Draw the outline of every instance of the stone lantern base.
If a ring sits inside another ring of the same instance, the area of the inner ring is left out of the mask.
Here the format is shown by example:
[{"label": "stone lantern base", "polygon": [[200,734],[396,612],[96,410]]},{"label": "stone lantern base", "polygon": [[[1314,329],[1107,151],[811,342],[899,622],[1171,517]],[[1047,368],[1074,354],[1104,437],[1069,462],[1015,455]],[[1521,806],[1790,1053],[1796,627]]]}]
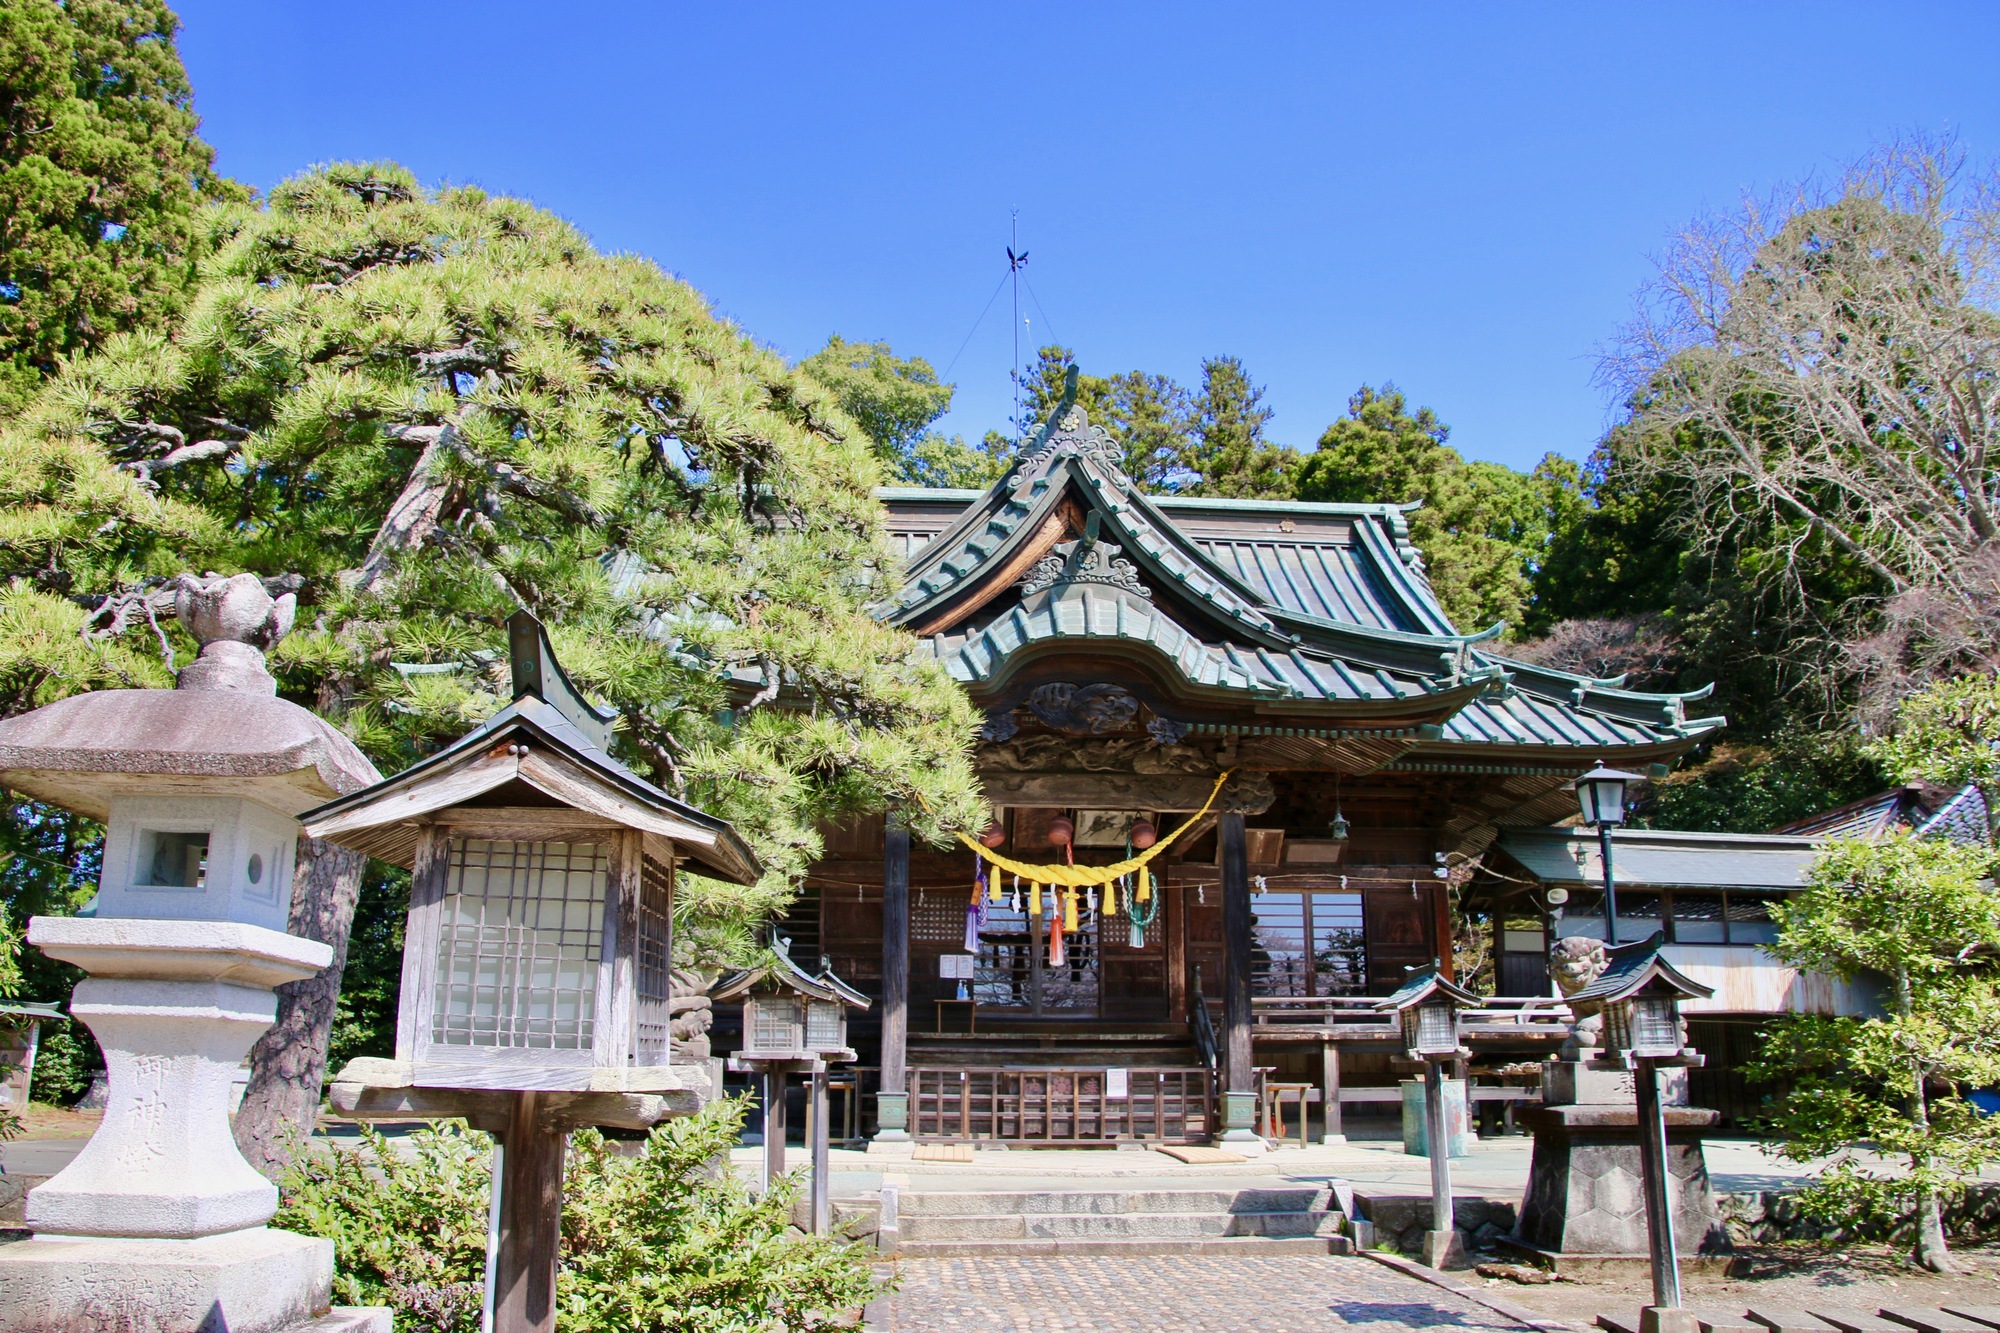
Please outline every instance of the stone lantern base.
[{"label": "stone lantern base", "polygon": [[391,1333],[390,1311],[385,1307],[329,1307],[334,1243],[276,1230],[257,1228],[193,1240],[147,1240],[41,1237],[0,1247],[0,1333],[323,1333]]},{"label": "stone lantern base", "polygon": [[[1521,1113],[1535,1135],[1530,1176],[1517,1226],[1504,1245],[1557,1272],[1578,1273],[1650,1263],[1638,1118],[1635,1106],[1600,1103],[1549,1106]],[[1715,1206],[1702,1148],[1702,1134],[1720,1119],[1714,1110],[1664,1107],[1667,1132],[1666,1152],[1676,1245],[1684,1268],[1725,1261],[1731,1246]]]},{"label": "stone lantern base", "polygon": [[92,974],[76,988],[71,1012],[90,1027],[104,1052],[109,1078],[104,1122],[69,1166],[26,1196],[25,1215],[35,1237],[0,1247],[0,1333],[389,1333],[387,1308],[330,1310],[334,1243],[268,1227],[279,1193],[241,1157],[230,1134],[229,1105],[233,1074],[275,1016],[274,986],[310,976],[328,961],[328,946],[244,923],[121,918],[34,918],[28,939],[53,957],[77,964]]}]

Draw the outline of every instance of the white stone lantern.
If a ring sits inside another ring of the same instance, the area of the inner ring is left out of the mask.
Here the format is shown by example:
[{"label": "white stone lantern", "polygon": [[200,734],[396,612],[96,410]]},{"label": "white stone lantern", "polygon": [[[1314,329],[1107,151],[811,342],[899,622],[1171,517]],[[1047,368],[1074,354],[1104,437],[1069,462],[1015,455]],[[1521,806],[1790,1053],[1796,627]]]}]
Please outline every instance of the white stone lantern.
[{"label": "white stone lantern", "polygon": [[508,621],[512,700],[468,736],[396,776],[304,814],[308,833],[413,870],[394,1059],[356,1058],[335,1075],[328,1093],[335,1110],[353,1118],[459,1117],[502,1138],[500,1245],[493,1273],[494,1327],[502,1331],[552,1328],[563,1145],[569,1130],[587,1125],[639,1130],[699,1108],[711,1091],[705,1067],[673,1061],[669,1031],[674,883],[681,866],[734,883],[753,883],[762,869],[731,827],[644,781],[611,757],[614,715],[593,705],[568,681],[534,616],[520,611]]},{"label": "white stone lantern", "polygon": [[280,1328],[326,1310],[332,1243],[264,1228],[277,1206],[277,1189],[242,1159],[228,1120],[233,1075],[276,1015],[275,986],[310,977],[332,959],[329,945],[286,934],[300,811],[380,779],[347,738],[307,710],[277,697],[262,654],[291,624],[292,598],[273,599],[256,576],[183,580],[175,609],[202,649],[173,690],[116,690],[77,695],[0,724],[0,784],[107,823],[99,896],[86,916],[32,919],[28,941],[90,974],[76,987],[70,1012],[91,1028],[106,1056],[108,1095],[103,1123],[70,1166],[28,1193],[24,1214],[37,1242],[0,1248],[0,1330],[49,1326],[50,1310],[74,1305],[79,1282],[127,1328],[192,1329],[206,1320],[251,1333]]}]

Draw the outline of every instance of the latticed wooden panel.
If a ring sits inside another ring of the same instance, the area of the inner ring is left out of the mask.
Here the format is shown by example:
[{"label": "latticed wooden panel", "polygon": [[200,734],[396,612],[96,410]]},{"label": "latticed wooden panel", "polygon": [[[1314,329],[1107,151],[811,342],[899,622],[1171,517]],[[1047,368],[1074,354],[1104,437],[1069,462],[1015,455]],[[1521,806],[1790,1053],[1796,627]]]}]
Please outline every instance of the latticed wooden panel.
[{"label": "latticed wooden panel", "polygon": [[1176,1067],[1126,1069],[1127,1096],[1110,1097],[1111,1071],[1100,1068],[1001,1069],[983,1068],[917,1068],[910,1071],[912,1130],[917,1139],[935,1141],[994,1140],[1025,1143],[1084,1144],[1132,1140],[1152,1142],[1185,1142],[1204,1139],[1211,1135],[1210,1080],[1206,1070]]}]

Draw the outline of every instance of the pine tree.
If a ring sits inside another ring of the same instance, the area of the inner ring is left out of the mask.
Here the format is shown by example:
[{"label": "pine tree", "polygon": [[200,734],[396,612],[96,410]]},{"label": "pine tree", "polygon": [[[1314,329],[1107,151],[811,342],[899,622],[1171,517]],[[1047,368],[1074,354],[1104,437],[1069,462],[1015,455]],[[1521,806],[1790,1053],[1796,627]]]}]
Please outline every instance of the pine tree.
[{"label": "pine tree", "polygon": [[1298,458],[1289,448],[1266,441],[1264,431],[1274,412],[1263,403],[1263,390],[1251,381],[1239,357],[1221,356],[1202,361],[1202,387],[1192,403],[1190,434],[1192,438],[1182,465],[1193,478],[1182,488],[1189,494],[1228,498],[1291,498],[1291,475]]},{"label": "pine tree", "polygon": [[189,84],[174,43],[178,20],[161,0],[11,0],[0,8],[0,416],[18,409],[63,357],[95,347],[111,334],[162,320],[178,306],[192,272],[198,208],[209,199],[243,196],[240,188],[215,176],[212,151],[199,139]]},{"label": "pine tree", "polygon": [[[790,886],[819,851],[818,821],[898,803],[928,839],[986,818],[967,757],[977,716],[940,667],[913,660],[913,641],[867,614],[895,565],[871,491],[881,475],[867,437],[826,389],[712,314],[699,294],[641,258],[599,256],[573,227],[527,204],[465,187],[428,192],[393,164],[320,168],[277,187],[263,207],[229,204],[205,215],[205,257],[188,309],[166,331],[126,333],[64,371],[0,437],[0,706],[12,711],[98,684],[168,684],[154,635],[172,579],[184,572],[250,570],[297,587],[301,627],[272,654],[282,689],[337,721],[389,771],[466,730],[497,705],[504,617],[524,605],[543,617],[571,674],[620,713],[623,756],[672,790],[737,823],[770,870],[751,890],[685,879],[681,940],[719,959],[789,898]],[[360,867],[309,858],[325,938],[346,938]],[[276,1094],[284,1118],[310,1117],[322,1071],[315,1063]],[[330,1002],[288,1038],[324,1057]],[[185,655],[191,643],[168,621],[158,640]],[[274,1129],[254,1086],[249,1121]]]}]

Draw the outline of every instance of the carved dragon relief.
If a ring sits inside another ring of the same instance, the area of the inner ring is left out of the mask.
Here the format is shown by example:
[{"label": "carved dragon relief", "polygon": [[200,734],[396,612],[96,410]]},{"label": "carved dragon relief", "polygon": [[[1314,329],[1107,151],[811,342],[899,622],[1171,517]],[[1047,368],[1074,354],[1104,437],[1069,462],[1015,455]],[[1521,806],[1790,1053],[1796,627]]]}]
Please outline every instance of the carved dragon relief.
[{"label": "carved dragon relief", "polygon": [[980,769],[1009,772],[1128,772],[1140,774],[1202,774],[1216,771],[1216,760],[1199,745],[1163,747],[1148,737],[1128,737],[1088,740],[1045,734],[1017,736],[1007,741],[980,745],[974,761]]}]

